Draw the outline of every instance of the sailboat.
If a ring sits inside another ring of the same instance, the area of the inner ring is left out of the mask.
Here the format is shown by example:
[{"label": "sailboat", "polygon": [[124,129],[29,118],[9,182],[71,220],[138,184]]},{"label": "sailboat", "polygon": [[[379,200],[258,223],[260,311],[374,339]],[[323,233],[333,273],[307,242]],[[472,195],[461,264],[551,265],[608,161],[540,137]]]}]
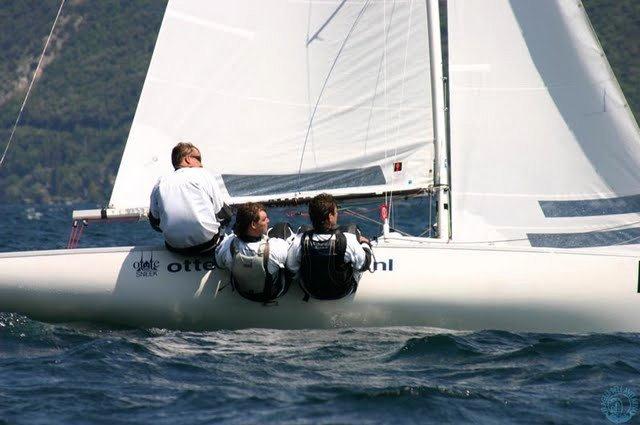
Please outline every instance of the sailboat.
[{"label": "sailboat", "polygon": [[494,329],[553,332],[640,331],[640,131],[579,0],[447,0],[448,55],[443,59],[440,3],[436,0],[237,1],[169,0],[108,208],[73,212],[76,223],[145,218],[151,190],[158,177],[171,171],[169,151],[177,141],[188,141],[198,146],[231,202],[260,201],[272,204],[301,203],[318,193],[328,192],[341,199],[432,193],[437,197],[437,237],[414,237],[392,231],[387,222],[374,244],[376,272],[364,274],[354,299],[304,302],[301,290],[295,286],[275,304],[266,306],[243,299],[228,288],[229,276],[209,259],[180,257],[157,246],[74,249],[0,254],[0,311],[19,312],[42,320],[88,320],[136,326],[193,329],[260,327],[293,328],[344,326],[421,325],[458,329]]}]

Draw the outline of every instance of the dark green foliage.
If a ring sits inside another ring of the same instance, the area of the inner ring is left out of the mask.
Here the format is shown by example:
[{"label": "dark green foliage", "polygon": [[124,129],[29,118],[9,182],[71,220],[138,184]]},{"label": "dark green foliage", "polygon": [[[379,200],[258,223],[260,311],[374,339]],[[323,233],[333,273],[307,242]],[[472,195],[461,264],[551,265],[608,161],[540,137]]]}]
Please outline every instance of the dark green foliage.
[{"label": "dark green foliage", "polygon": [[635,112],[636,120],[640,117],[640,0],[583,0],[584,5],[610,63],[614,70],[631,108]]},{"label": "dark green foliage", "polygon": [[[68,0],[47,53],[50,60],[32,92],[4,166],[0,170],[0,201],[47,202],[74,199],[103,203],[108,199],[141,89],[167,0]],[[59,0],[11,0],[0,4],[0,148],[4,148],[27,87],[16,90],[15,82],[21,77],[25,81],[31,78],[59,5]],[[9,100],[6,93],[13,93]]]},{"label": "dark green foliage", "polygon": [[[46,66],[32,93],[5,164],[0,170],[0,202],[15,201],[47,202],[65,200],[82,200],[103,203],[108,200],[167,0],[68,0],[48,55]],[[3,0],[0,4],[0,153],[4,148],[24,95],[59,5],[59,0]],[[629,102],[638,117],[640,109],[640,0],[582,0]]]},{"label": "dark green foliage", "polygon": [[0,39],[0,100],[14,87],[18,70],[21,66],[25,70],[34,70],[37,62],[32,60],[25,60],[34,56],[34,52],[41,50],[43,41],[50,29],[53,18],[57,10],[57,2],[48,0],[17,0],[0,3],[0,30],[2,35]]}]

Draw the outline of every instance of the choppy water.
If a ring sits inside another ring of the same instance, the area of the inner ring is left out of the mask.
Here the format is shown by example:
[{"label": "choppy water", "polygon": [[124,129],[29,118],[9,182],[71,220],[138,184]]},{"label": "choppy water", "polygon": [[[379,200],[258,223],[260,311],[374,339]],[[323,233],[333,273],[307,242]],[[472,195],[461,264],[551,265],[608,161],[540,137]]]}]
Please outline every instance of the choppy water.
[{"label": "choppy water", "polygon": [[[0,423],[366,423],[610,423],[601,410],[601,398],[610,387],[619,386],[640,394],[640,334],[604,334],[570,335],[517,333],[490,330],[468,333],[421,327],[379,328],[288,331],[251,329],[239,331],[184,332],[159,329],[122,329],[93,324],[46,324],[16,314],[0,313]],[[35,207],[0,206],[0,251],[59,248],[67,244],[70,206]],[[111,226],[91,226],[84,235],[82,246],[120,245],[161,242],[145,223]],[[398,227],[420,233],[425,225],[408,220],[408,215],[398,214]],[[277,218],[287,215],[295,221],[305,220],[287,210],[272,214]],[[640,423],[640,415],[634,415],[628,423]],[[629,407],[622,398],[621,413]]]}]

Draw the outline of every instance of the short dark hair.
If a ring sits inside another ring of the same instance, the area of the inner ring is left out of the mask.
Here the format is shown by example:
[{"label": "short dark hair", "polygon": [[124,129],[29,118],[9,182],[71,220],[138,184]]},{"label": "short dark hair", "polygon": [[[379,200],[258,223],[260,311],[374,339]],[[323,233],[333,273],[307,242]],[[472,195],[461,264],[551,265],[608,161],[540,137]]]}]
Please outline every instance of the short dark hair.
[{"label": "short dark hair", "polygon": [[177,170],[180,166],[180,164],[184,158],[190,155],[197,147],[190,143],[184,142],[180,142],[173,148],[171,156],[173,168]]},{"label": "short dark hair", "polygon": [[258,221],[260,218],[260,211],[266,211],[265,205],[258,203],[248,202],[238,206],[236,213],[236,219],[234,227],[234,233],[241,239],[248,237],[247,233],[249,228],[252,223]]},{"label": "short dark hair", "polygon": [[327,230],[325,223],[329,215],[337,210],[337,204],[332,195],[323,193],[314,197],[309,203],[309,215],[315,231]]}]

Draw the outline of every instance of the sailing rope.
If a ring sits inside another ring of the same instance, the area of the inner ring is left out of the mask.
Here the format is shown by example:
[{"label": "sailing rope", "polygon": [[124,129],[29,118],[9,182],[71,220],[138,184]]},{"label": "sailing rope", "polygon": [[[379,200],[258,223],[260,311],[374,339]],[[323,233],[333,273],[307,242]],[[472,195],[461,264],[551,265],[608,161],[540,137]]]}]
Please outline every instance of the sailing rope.
[{"label": "sailing rope", "polygon": [[11,144],[17,127],[21,118],[24,109],[37,76],[51,39],[66,0],[62,0],[52,26],[36,68],[19,111],[8,140],[7,144],[1,157],[0,158],[0,168],[3,165],[6,155]]},{"label": "sailing rope", "polygon": [[[319,35],[333,19],[344,5],[347,0],[342,0],[342,2],[338,5],[334,11],[325,21],[321,26],[313,35],[314,36],[309,37],[308,28],[309,30],[309,24],[307,30],[307,39],[306,46],[307,46],[316,39],[317,39]],[[311,10],[311,2],[309,5],[309,13]],[[310,18],[310,12],[309,15]]]},{"label": "sailing rope", "polygon": [[[632,228],[628,226],[632,226],[640,224],[640,221],[634,221],[636,222],[622,224],[620,225],[602,229],[598,230],[598,232],[603,232],[615,230],[627,230],[627,228],[631,229]],[[629,244],[634,241],[640,239],[640,235],[639,237],[634,237],[630,239],[624,240],[611,245],[612,246],[622,245]]]},{"label": "sailing rope", "polygon": [[433,229],[432,220],[433,199],[434,192],[433,194],[433,192],[429,194],[429,213],[428,228],[421,234],[418,236],[424,236],[428,231],[428,237],[432,237],[432,227]]},{"label": "sailing rope", "polygon": [[[367,216],[354,211],[348,208],[341,208],[340,211],[344,212],[344,213],[366,221],[372,222],[379,225],[383,224],[381,221],[373,219]],[[413,236],[408,233],[395,228],[393,228],[393,231],[401,234],[405,236]]]},{"label": "sailing rope", "polygon": [[[401,90],[399,102],[400,106],[403,103],[405,94],[405,85],[407,73],[407,66],[412,19],[413,9],[413,0],[409,1],[409,12],[405,46],[405,48],[401,83]],[[396,133],[394,139],[394,144],[393,159],[394,165],[397,161],[397,153],[398,149],[397,144],[400,130],[400,126],[399,122],[400,118],[398,113],[396,111]],[[394,209],[391,209],[391,225],[395,227],[395,213]],[[393,17],[393,13],[395,9],[395,0],[394,2],[392,12],[389,23],[389,30],[390,28]],[[390,203],[393,203],[393,187],[390,192]],[[387,41],[385,38],[385,52],[387,47]],[[385,90],[386,88],[386,81],[385,83]]]},{"label": "sailing rope", "polygon": [[[456,244],[460,245],[465,244],[488,244],[503,243],[525,241],[529,241],[529,238],[516,238],[512,239],[493,240],[471,241],[456,241]],[[621,224],[608,227],[604,227],[590,232],[591,233],[604,233],[610,231],[631,229],[630,225],[631,226],[640,224],[640,221],[636,221],[634,222]],[[629,244],[634,241],[640,239],[640,236],[638,236],[611,244],[607,245],[600,245],[603,246],[615,246]],[[564,233],[564,235],[570,235],[573,233]]]},{"label": "sailing rope", "polygon": [[[364,200],[359,202],[350,200],[348,206],[338,207],[338,211],[350,216],[379,225],[383,224],[382,220],[377,220],[367,215],[379,210],[379,206],[371,207],[373,201],[369,200]],[[283,212],[285,216],[290,218],[299,217],[308,217],[308,213],[297,209],[292,209]],[[430,203],[432,200],[430,192],[421,192],[419,193],[404,195],[403,198],[408,199],[422,198],[428,195]],[[415,236],[415,235],[405,231],[400,230],[396,228],[392,228],[392,230],[405,236]],[[429,228],[424,232],[417,236],[421,236],[430,231],[431,225],[431,221],[429,221]],[[358,208],[358,211],[353,210],[352,208]]]},{"label": "sailing rope", "polygon": [[[305,50],[306,72],[307,74],[307,93],[308,111],[310,117],[313,111],[312,106],[311,72],[310,59],[310,54],[308,46],[310,42],[307,40],[307,47]],[[312,9],[313,3],[310,2],[308,7],[307,22],[307,30],[306,39],[309,40],[310,36],[309,32],[311,27]],[[317,164],[317,158],[313,130],[312,128],[310,133],[311,143],[311,150],[313,154],[313,161],[314,165]],[[332,16],[333,17],[342,6],[340,6]],[[300,190],[300,184],[298,188]]]},{"label": "sailing rope", "polygon": [[[387,25],[386,0],[383,6],[383,28],[384,38],[383,54],[384,72],[383,77],[385,121],[385,133],[384,137],[386,146],[388,146],[387,125],[386,127],[388,109],[387,96],[387,59],[388,39],[391,25],[394,16],[396,3],[394,0],[392,6],[388,24]],[[400,105],[404,99],[404,92],[406,79],[406,75],[409,45],[413,8],[413,1],[410,1],[406,40],[405,45],[405,50],[401,83]],[[385,192],[385,203],[389,208],[390,221],[391,226],[395,226],[395,210],[393,207],[393,187],[389,192]],[[397,146],[398,134],[400,129],[398,113],[395,117],[396,121],[393,154],[393,163],[397,163]],[[388,158],[387,151],[385,147],[385,159]]]},{"label": "sailing rope", "polygon": [[[386,13],[387,9],[387,5],[386,0],[383,3],[383,45],[382,60],[384,65],[383,68],[383,89],[384,121],[384,134],[385,160],[387,157],[388,138],[387,133],[387,115],[388,111],[387,92],[387,47],[388,43],[387,19]],[[385,198],[385,203],[387,210],[387,215],[385,221],[387,225],[389,222],[389,215],[393,214],[392,209],[393,207],[390,203],[389,194],[386,190],[384,194]]]},{"label": "sailing rope", "polygon": [[70,235],[67,246],[67,249],[73,249],[77,248],[80,239],[83,232],[84,228],[88,226],[88,222],[85,220],[75,220],[72,225],[72,229]]},{"label": "sailing rope", "polygon": [[326,76],[310,117],[309,122],[304,141],[299,164],[298,177],[298,190],[301,191],[301,184],[300,180],[302,167],[307,144],[312,127],[314,118],[318,108],[320,101],[322,98],[330,77],[345,46],[360,19],[363,15],[371,0],[367,0],[358,14],[355,19],[340,47]]}]

